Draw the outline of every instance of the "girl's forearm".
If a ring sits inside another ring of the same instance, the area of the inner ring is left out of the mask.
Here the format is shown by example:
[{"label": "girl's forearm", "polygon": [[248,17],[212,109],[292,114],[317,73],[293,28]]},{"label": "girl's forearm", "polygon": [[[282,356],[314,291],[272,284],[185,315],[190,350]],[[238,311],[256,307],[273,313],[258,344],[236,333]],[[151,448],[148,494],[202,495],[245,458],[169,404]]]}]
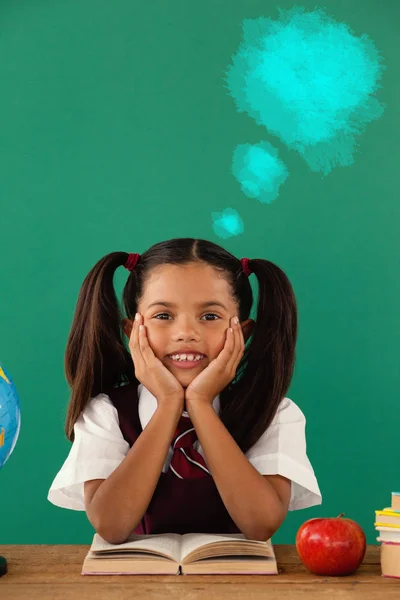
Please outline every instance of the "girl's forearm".
[{"label": "girl's forearm", "polygon": [[171,408],[159,407],[122,462],[99,487],[96,491],[87,510],[87,516],[99,535],[111,543],[122,543],[137,526],[147,509],[157,484],[178,422],[182,411],[182,407],[171,402]]},{"label": "girl's forearm", "polygon": [[211,404],[188,404],[188,411],[205,455],[206,461],[222,500],[231,517],[237,526],[247,538],[265,540],[270,538],[280,526],[285,517],[286,512],[274,487],[252,465],[236,443],[215,412]]}]

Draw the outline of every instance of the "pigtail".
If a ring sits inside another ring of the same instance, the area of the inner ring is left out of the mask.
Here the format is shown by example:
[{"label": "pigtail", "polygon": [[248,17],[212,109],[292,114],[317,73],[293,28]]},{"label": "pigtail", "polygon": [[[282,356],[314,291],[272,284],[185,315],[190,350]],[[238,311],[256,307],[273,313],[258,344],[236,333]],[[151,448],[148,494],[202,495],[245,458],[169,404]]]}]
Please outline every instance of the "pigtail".
[{"label": "pigtail", "polygon": [[[295,348],[297,336],[297,311],[294,291],[285,273],[276,265],[268,260],[254,259],[249,262],[250,269],[257,275],[259,292],[256,322],[251,338],[238,369],[235,382],[221,393],[221,419],[243,451],[246,452],[260,437],[269,426],[281,401],[285,397],[293,375],[295,359]],[[242,314],[241,320],[248,317]]]},{"label": "pigtail", "polygon": [[131,356],[124,345],[121,324],[121,312],[116,296],[113,281],[116,268],[126,263],[128,255],[124,252],[115,252],[107,255],[97,262],[86,277],[80,290],[72,325],[67,344],[65,356],[65,373],[67,381],[71,388],[71,396],[66,418],[65,431],[67,438],[72,442],[74,438],[73,427],[81,412],[92,397],[124,381],[134,380],[134,368]]}]

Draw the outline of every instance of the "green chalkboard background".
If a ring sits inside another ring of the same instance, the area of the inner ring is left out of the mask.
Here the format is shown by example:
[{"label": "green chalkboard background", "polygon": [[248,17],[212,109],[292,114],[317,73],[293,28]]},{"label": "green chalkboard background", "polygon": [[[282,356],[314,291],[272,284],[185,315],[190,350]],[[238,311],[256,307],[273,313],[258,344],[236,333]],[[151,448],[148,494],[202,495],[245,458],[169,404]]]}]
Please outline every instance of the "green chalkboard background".
[{"label": "green chalkboard background", "polygon": [[[141,252],[160,240],[176,237],[202,237],[222,244],[237,256],[264,257],[277,263],[288,275],[294,287],[299,307],[299,335],[295,374],[288,394],[306,413],[308,452],[323,494],[323,505],[290,513],[273,541],[292,544],[299,524],[312,517],[346,515],[357,520],[365,529],[369,543],[375,543],[374,510],[390,505],[390,492],[400,488],[399,451],[399,344],[400,340],[399,281],[399,124],[398,29],[400,6],[391,0],[325,0],[322,6],[336,20],[346,22],[358,36],[366,32],[374,41],[386,64],[378,99],[386,105],[384,116],[370,124],[360,138],[354,166],[334,169],[327,178],[311,171],[297,153],[290,151],[243,113],[239,114],[223,83],[224,72],[240,42],[242,19],[262,16],[278,18],[277,5],[269,0],[136,1],[74,0],[1,1],[0,13],[0,360],[14,379],[22,404],[22,427],[15,451],[0,473],[0,543],[89,543],[94,532],[84,513],[57,508],[47,501],[47,490],[71,448],[62,431],[69,393],[63,372],[63,354],[79,289],[87,272],[99,258],[111,251]],[[230,171],[233,149],[238,143],[255,143],[266,138],[277,147],[291,174],[271,206],[246,198]],[[230,207],[240,212],[245,228],[242,234],[222,241],[212,230],[212,214]],[[122,268],[115,281],[119,290],[127,273]],[[302,0],[301,5],[313,10],[316,0]],[[282,0],[278,6],[289,9],[294,3]]]}]

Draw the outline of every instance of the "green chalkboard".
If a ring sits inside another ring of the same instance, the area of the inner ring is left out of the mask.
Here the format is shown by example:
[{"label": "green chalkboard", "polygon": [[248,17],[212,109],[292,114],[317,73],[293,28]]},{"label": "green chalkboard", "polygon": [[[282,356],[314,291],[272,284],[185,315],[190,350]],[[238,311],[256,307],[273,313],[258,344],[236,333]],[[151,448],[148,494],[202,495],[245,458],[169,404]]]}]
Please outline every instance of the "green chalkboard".
[{"label": "green chalkboard", "polygon": [[[0,473],[0,543],[90,543],[93,530],[84,513],[60,509],[47,502],[48,488],[71,448],[62,431],[69,394],[63,371],[63,355],[79,289],[87,272],[99,258],[112,251],[142,252],[155,242],[174,237],[201,237],[221,244],[237,256],[269,258],[285,271],[293,284],[299,308],[299,332],[296,368],[288,396],[301,407],[307,418],[307,450],[323,494],[323,505],[290,513],[273,541],[292,544],[299,524],[313,516],[336,516],[343,511],[364,527],[369,543],[375,543],[374,510],[390,505],[390,491],[399,488],[398,452],[400,371],[398,350],[400,339],[399,294],[399,124],[398,29],[400,6],[391,0],[325,0],[322,7],[334,19],[349,26],[356,36],[368,35],[381,55],[385,66],[376,97],[385,110],[358,135],[353,165],[333,168],[329,174],[314,171],[299,153],[244,112],[239,112],[223,78],[241,40],[243,19],[280,18],[276,3],[269,0],[134,1],[85,0],[22,2],[3,0],[0,5],[0,257],[0,360],[12,376],[21,400],[22,424],[16,450]],[[261,140],[273,145],[289,172],[274,201],[266,204],[245,194],[232,172],[232,155],[237,144],[258,144]],[[214,226],[213,214],[233,209],[244,224],[240,233],[221,238]],[[303,0],[300,6],[313,11],[316,0]],[[128,273],[118,273],[116,285],[120,290]],[[294,3],[282,0],[278,7],[289,10]]]}]

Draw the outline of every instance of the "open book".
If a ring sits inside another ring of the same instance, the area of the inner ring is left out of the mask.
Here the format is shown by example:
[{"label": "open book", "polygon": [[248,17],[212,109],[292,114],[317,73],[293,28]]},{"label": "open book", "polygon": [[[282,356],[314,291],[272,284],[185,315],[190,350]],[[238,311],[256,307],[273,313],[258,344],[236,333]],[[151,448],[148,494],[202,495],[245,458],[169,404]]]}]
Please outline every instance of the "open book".
[{"label": "open book", "polygon": [[107,574],[212,574],[278,574],[277,565],[271,540],[263,541],[249,540],[242,534],[205,534],[201,533],[175,534],[153,534],[141,535],[133,534],[123,543],[116,545],[109,543],[96,533],[89,551],[84,560],[82,568],[82,575]]}]

